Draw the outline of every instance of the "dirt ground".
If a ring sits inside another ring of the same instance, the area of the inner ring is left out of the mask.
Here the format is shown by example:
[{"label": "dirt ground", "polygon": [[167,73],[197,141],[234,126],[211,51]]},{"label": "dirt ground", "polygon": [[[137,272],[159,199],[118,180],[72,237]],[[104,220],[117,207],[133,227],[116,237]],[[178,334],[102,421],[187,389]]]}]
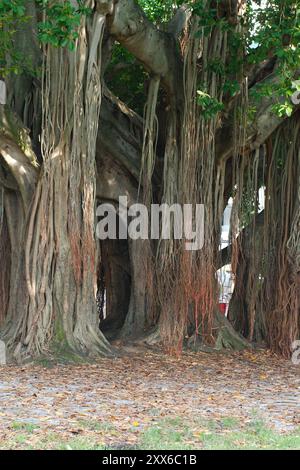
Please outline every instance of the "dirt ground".
[{"label": "dirt ground", "polygon": [[46,433],[52,432],[63,436],[96,436],[102,445],[111,446],[134,445],[145,430],[165,419],[173,418],[192,423],[210,420],[236,419],[245,424],[257,416],[273,429],[281,433],[293,431],[300,426],[300,369],[289,361],[278,358],[267,351],[262,351],[225,354],[185,353],[179,359],[147,350],[128,350],[126,355],[113,359],[104,359],[92,364],[43,366],[30,364],[22,367],[12,366],[0,367],[0,443],[13,439],[18,429],[31,427],[35,431],[30,438],[37,441]]}]

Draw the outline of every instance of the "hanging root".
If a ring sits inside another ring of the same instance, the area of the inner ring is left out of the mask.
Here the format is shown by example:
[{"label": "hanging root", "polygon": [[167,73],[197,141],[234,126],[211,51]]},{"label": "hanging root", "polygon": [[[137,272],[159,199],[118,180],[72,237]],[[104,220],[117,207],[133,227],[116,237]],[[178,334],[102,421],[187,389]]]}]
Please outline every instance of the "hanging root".
[{"label": "hanging root", "polygon": [[[232,266],[237,278],[231,306],[238,312],[230,311],[230,319],[234,324],[239,323],[239,329],[251,340],[265,341],[272,350],[288,358],[291,354],[292,344],[299,336],[300,302],[299,279],[300,265],[299,246],[300,205],[299,190],[300,185],[299,134],[299,116],[295,115],[274,133],[264,147],[251,153],[246,157],[235,159],[235,199],[231,224],[232,228]],[[261,185],[265,185],[265,207],[262,227],[256,225],[258,210],[258,191]],[[236,234],[248,223],[242,220],[249,211],[253,213],[251,222],[241,237]],[[258,172],[259,159],[262,159],[260,165],[264,172]]]},{"label": "hanging root", "polygon": [[[189,40],[183,44],[184,64],[184,109],[181,117],[177,111],[175,102],[171,111],[165,156],[163,203],[172,204],[191,204],[195,208],[200,202],[205,206],[204,247],[197,251],[187,251],[185,242],[172,239],[170,241],[160,240],[158,252],[158,289],[161,312],[160,330],[163,341],[169,351],[181,351],[184,337],[192,330],[201,335],[206,343],[213,344],[215,340],[213,329],[213,321],[216,308],[218,292],[215,274],[216,256],[223,204],[225,164],[218,165],[215,149],[214,140],[219,121],[218,113],[207,120],[197,100],[199,82],[205,93],[217,101],[222,102],[222,78],[210,71],[207,65],[210,60],[225,60],[227,49],[227,33],[213,29],[208,37],[198,26],[198,19],[194,18],[189,29]],[[217,184],[212,183],[216,178]]]},{"label": "hanging root", "polygon": [[[290,357],[293,341],[299,338],[300,324],[300,278],[299,235],[300,205],[299,190],[300,184],[299,117],[295,116],[276,132],[270,151],[267,180],[267,193],[265,214],[264,247],[265,266],[263,292],[262,298],[264,315],[266,319],[267,335],[268,343],[272,349],[286,357]],[[283,161],[283,167],[279,164]]]},{"label": "hanging root", "polygon": [[156,112],[160,80],[158,77],[152,77],[150,81],[147,100],[144,113],[144,132],[142,158],[140,176],[140,187],[142,184],[143,192],[143,201],[148,206],[152,203],[152,179],[155,167],[156,152],[158,135],[158,122]]}]

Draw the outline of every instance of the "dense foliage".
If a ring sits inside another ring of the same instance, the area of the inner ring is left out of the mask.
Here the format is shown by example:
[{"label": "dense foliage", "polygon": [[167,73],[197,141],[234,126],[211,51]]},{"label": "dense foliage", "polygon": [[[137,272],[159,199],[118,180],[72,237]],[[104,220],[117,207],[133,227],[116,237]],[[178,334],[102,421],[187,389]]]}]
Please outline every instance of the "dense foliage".
[{"label": "dense foliage", "polygon": [[[280,81],[276,86],[264,85],[255,88],[254,95],[259,99],[263,96],[277,95],[278,99],[273,111],[280,115],[291,115],[292,109],[290,98],[295,87],[294,79],[295,71],[300,67],[300,11],[295,0],[259,0],[247,2],[247,12],[243,20],[242,28],[238,28],[216,8],[212,8],[206,0],[189,1],[195,14],[199,15],[199,26],[206,35],[214,27],[229,31],[229,40],[232,53],[228,62],[209,63],[208,67],[216,73],[224,77],[224,96],[233,95],[239,90],[239,75],[253,64],[258,64],[273,57],[278,59],[276,73],[280,75]],[[72,50],[77,37],[77,29],[82,15],[90,14],[84,0],[80,0],[76,9],[69,0],[59,3],[48,0],[36,0],[42,17],[42,12],[46,12],[47,20],[39,22],[39,40],[57,47],[67,47]],[[107,72],[107,78],[113,91],[130,106],[141,113],[146,91],[145,86],[146,75],[143,69],[129,53],[117,43],[114,48],[111,63]],[[30,65],[14,47],[14,34],[19,25],[28,20],[25,14],[25,0],[2,0],[0,7],[0,75],[5,76],[11,73],[17,74],[30,69]],[[138,2],[149,19],[162,28],[172,17],[175,10],[184,2],[180,0],[139,0]],[[205,116],[209,118],[224,107],[212,98],[199,85],[198,100]]]},{"label": "dense foliage", "polygon": [[25,14],[24,0],[2,0],[0,4],[0,76],[4,77],[11,73],[15,73],[16,74],[21,72],[22,57],[14,50],[13,41],[16,29],[20,27],[22,22],[28,21]]}]

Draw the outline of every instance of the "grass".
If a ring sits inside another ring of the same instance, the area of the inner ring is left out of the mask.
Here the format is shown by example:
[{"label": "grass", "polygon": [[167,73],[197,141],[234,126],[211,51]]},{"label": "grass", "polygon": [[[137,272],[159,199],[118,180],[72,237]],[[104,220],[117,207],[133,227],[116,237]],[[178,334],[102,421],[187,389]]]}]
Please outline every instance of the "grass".
[{"label": "grass", "polygon": [[28,433],[32,433],[33,432],[40,427],[34,424],[21,422],[14,422],[13,424],[12,422],[11,428],[16,431],[24,431]]},{"label": "grass", "polygon": [[104,423],[96,421],[82,419],[78,421],[78,425],[83,428],[94,431],[103,431],[109,433],[110,431],[114,431],[117,429],[112,424],[108,423]]},{"label": "grass", "polygon": [[192,429],[188,423],[177,424],[172,421],[167,420],[154,427],[147,429],[143,435],[140,445],[142,449],[153,450],[161,450],[159,449],[174,450],[180,449],[187,450],[199,449],[208,450],[268,449],[277,450],[300,449],[300,428],[296,431],[282,434],[277,432],[270,428],[263,422],[259,420],[253,420],[245,426],[233,417],[227,417],[217,421],[212,420],[193,423]]},{"label": "grass", "polygon": [[[46,432],[37,426],[20,422],[13,423],[10,427],[9,437],[4,440],[0,439],[0,449],[46,449],[69,450],[110,450],[116,447],[122,449],[165,450],[192,450],[201,449],[205,450],[258,449],[287,450],[300,449],[300,428],[292,432],[280,433],[269,427],[254,415],[248,423],[241,422],[236,417],[225,417],[220,420],[195,420],[191,423],[181,418],[169,418],[158,420],[157,424],[141,429],[136,435],[136,443],[130,438],[131,444],[126,445],[126,436],[109,423],[101,423],[85,420],[78,421],[78,426],[81,430],[81,435],[75,437],[69,432],[61,434],[52,432]],[[110,444],[105,444],[108,436]]]}]

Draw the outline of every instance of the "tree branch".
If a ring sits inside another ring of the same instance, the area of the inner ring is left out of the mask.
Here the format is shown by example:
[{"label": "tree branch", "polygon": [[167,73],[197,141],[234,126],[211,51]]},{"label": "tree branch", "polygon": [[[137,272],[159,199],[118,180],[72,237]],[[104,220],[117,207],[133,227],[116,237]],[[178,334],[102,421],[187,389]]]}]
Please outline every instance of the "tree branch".
[{"label": "tree branch", "polygon": [[2,134],[0,137],[0,155],[16,181],[26,210],[28,208],[36,185],[38,174],[38,169],[30,162],[29,158],[25,155],[17,144],[9,138]]},{"label": "tree branch", "polygon": [[[288,117],[284,116],[280,117],[273,112],[272,108],[278,101],[278,96],[262,98],[259,107],[256,112],[255,117],[248,125],[246,130],[244,143],[245,148],[240,151],[248,150],[252,150],[260,147],[270,136]],[[233,153],[235,146],[235,126],[232,109],[219,131],[218,130],[216,141],[216,149],[219,160],[226,159]],[[279,79],[278,77],[273,74],[262,81],[275,86]],[[257,103],[252,97],[249,104],[250,108],[254,107],[257,108]],[[294,108],[295,113],[300,107],[295,105]],[[294,75],[299,76],[300,70]]]},{"label": "tree branch", "polygon": [[191,8],[187,5],[183,4],[176,12],[173,18],[168,22],[167,27],[167,31],[171,34],[177,39],[188,25],[188,22],[192,14]]},{"label": "tree branch", "polygon": [[[114,2],[114,6],[112,15],[108,17],[107,23],[110,34],[118,41],[141,62],[149,73],[160,77],[163,84],[172,95],[178,94],[178,89],[179,85],[182,80],[182,60],[177,47],[175,39],[172,34],[169,34],[160,30],[152,23],[148,19],[141,8],[132,0],[119,0]],[[98,0],[98,3],[105,2],[107,0]]]}]

